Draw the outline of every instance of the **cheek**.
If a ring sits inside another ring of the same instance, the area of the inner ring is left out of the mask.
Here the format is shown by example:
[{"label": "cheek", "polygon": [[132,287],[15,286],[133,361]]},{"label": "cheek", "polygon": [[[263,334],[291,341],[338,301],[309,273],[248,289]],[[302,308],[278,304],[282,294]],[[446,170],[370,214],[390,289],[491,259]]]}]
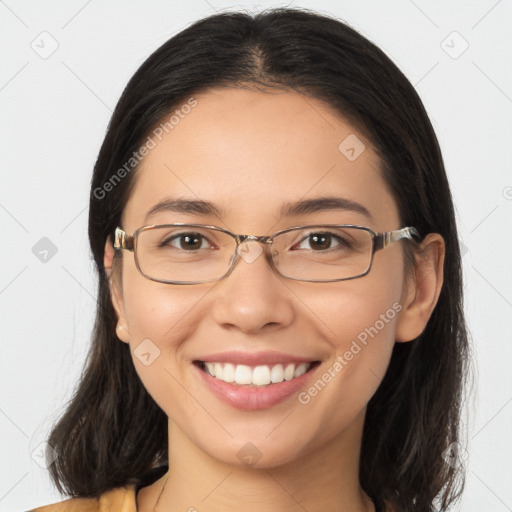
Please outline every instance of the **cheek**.
[{"label": "cheek", "polygon": [[317,324],[325,334],[324,338],[330,347],[331,356],[316,380],[312,384],[299,398],[299,402],[309,411],[308,418],[318,423],[318,429],[323,431],[324,440],[334,436],[352,422],[358,413],[364,408],[379,386],[385,374],[395,342],[396,322],[402,307],[399,301],[401,293],[402,275],[400,270],[382,265],[381,272],[375,272],[352,282],[338,283],[335,287],[324,289],[321,298],[310,304],[312,310],[319,311]]},{"label": "cheek", "polygon": [[[307,302],[310,309],[317,314],[318,324],[324,326],[322,330],[329,342],[339,355],[350,349],[352,341],[357,341],[366,348],[378,351],[380,346],[385,352],[385,346],[394,343],[395,326],[398,314],[402,308],[400,301],[402,293],[403,279],[402,268],[395,261],[394,265],[380,265],[366,276],[350,281],[335,283],[328,287],[324,287],[321,294],[310,294]],[[379,343],[369,343],[378,339]]]},{"label": "cheek", "polygon": [[173,339],[181,339],[182,335],[190,324],[190,318],[193,314],[194,309],[208,290],[184,286],[172,286],[148,280],[138,272],[134,265],[128,265],[123,276],[124,296],[124,302],[127,322],[130,334],[130,344],[133,350],[138,343],[147,338],[159,343],[164,339],[168,345],[172,346]]},{"label": "cheek", "polygon": [[337,299],[333,296],[330,303],[339,307],[331,306],[330,311],[321,317],[329,327],[328,340],[331,349],[330,372],[341,378],[331,379],[338,382],[338,386],[349,392],[349,397],[369,400],[380,383],[385,373],[395,341],[396,323],[402,306],[397,299],[399,294],[388,289],[384,289],[369,295],[364,289],[357,293],[353,288],[350,292],[344,293]]},{"label": "cheek", "polygon": [[[132,299],[129,313],[130,317],[130,346],[134,367],[145,389],[162,410],[170,417],[187,418],[191,421],[198,415],[197,404],[194,399],[194,390],[183,381],[182,366],[180,362],[182,349],[186,346],[186,340],[192,338],[199,322],[195,315],[195,308],[201,298],[196,290],[193,294],[182,290],[172,292],[167,289],[154,289],[145,283],[145,287],[153,289]],[[201,417],[198,422],[205,421]]]},{"label": "cheek", "polygon": [[177,371],[178,362],[186,340],[192,338],[199,322],[196,316],[202,298],[208,293],[208,289],[185,287],[177,288],[154,282],[127,272],[124,289],[124,300],[130,347],[135,368],[145,387],[157,402],[161,405],[162,397],[158,396],[161,390],[165,394],[172,390],[179,391],[179,387],[172,377]]},{"label": "cheek", "polygon": [[344,294],[343,308],[344,312],[339,315],[335,330],[340,334],[335,343],[337,354],[341,354],[347,362],[347,374],[351,374],[352,368],[358,371],[358,379],[366,378],[374,383],[369,387],[371,389],[383,379],[395,341],[396,325],[398,316],[403,307],[400,301],[402,291],[403,271],[401,265],[393,264],[385,265],[386,260],[382,260],[380,265],[375,267],[371,273],[354,284],[350,291]]}]

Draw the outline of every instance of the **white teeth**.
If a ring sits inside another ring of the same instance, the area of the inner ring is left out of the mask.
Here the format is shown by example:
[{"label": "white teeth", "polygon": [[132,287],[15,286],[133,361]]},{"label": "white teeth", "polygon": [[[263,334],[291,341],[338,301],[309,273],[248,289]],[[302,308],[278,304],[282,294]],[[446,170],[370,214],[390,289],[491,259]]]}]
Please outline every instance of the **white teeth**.
[{"label": "white teeth", "polygon": [[303,364],[298,365],[294,373],[294,378],[298,377],[306,373],[308,367],[306,363],[301,363]]},{"label": "white teeth", "polygon": [[270,384],[271,380],[271,369],[267,366],[258,366],[253,370],[252,379],[252,384],[257,385],[266,385]]},{"label": "white teeth", "polygon": [[229,383],[235,383],[239,385],[258,386],[266,386],[272,383],[278,383],[291,380],[304,374],[310,369],[313,363],[303,363],[297,364],[291,363],[285,366],[278,364],[272,366],[262,365],[252,368],[246,365],[234,365],[230,363],[205,362],[206,371],[212,376]]},{"label": "white teeth", "polygon": [[[252,375],[251,368],[245,365],[237,365],[235,371],[234,379],[235,383],[240,384],[251,384],[251,379]],[[215,376],[223,381],[223,376],[222,372],[216,373]]]},{"label": "white teeth", "polygon": [[235,381],[235,367],[234,365],[230,363],[226,363],[224,366],[223,372],[222,374],[219,370],[219,375],[223,375],[223,380],[229,383],[231,383]]},{"label": "white teeth", "polygon": [[294,364],[291,364],[287,365],[285,370],[284,371],[284,379],[288,381],[293,379],[295,369],[295,365]]},{"label": "white teeth", "polygon": [[274,366],[273,366],[271,371],[270,374],[271,382],[274,383],[279,383],[283,381],[284,379],[284,371],[283,366],[282,364],[278,364]]}]

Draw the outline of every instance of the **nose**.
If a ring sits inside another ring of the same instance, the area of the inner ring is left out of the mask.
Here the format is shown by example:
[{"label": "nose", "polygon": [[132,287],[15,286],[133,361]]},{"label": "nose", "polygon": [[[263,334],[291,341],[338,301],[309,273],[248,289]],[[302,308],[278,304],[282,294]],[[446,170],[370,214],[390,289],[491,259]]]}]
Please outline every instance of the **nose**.
[{"label": "nose", "polygon": [[218,283],[215,289],[215,297],[213,301],[213,317],[218,324],[232,329],[236,328],[248,334],[253,334],[265,329],[277,329],[282,328],[290,324],[294,319],[293,295],[282,278],[271,267],[267,251],[272,250],[259,242],[249,240],[239,246],[236,254],[237,260],[235,266],[230,274]]}]

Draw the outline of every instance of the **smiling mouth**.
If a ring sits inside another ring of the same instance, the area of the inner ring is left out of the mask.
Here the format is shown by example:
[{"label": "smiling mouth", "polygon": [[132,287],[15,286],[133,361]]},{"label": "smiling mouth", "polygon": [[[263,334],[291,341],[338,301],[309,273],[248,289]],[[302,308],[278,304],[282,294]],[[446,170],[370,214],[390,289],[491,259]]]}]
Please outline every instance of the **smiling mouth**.
[{"label": "smiling mouth", "polygon": [[224,382],[247,387],[265,387],[280,383],[284,381],[290,381],[303,375],[319,365],[321,361],[314,361],[307,363],[293,363],[251,366],[240,364],[236,364],[220,362],[208,362],[195,360],[193,363],[210,376]]}]

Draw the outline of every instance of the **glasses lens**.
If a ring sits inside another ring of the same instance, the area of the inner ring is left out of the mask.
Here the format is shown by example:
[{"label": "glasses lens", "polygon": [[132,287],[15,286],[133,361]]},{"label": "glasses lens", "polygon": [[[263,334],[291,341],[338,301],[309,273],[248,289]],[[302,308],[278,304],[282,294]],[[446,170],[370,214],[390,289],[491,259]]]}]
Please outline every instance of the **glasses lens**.
[{"label": "glasses lens", "polygon": [[[140,231],[137,242],[137,262],[142,273],[152,279],[165,282],[186,283],[217,281],[227,273],[236,249],[236,241],[230,235],[218,230],[187,225],[181,226],[160,226]],[[271,249],[275,266],[283,276],[299,280],[328,281],[351,278],[365,273],[370,265],[372,253],[372,236],[365,229],[320,225],[294,229],[276,236]]]},{"label": "glasses lens", "polygon": [[273,252],[275,265],[284,276],[296,279],[326,281],[351,278],[365,273],[370,266],[372,254],[372,237],[369,231],[358,228],[326,226],[322,225],[296,229],[282,234],[275,238],[273,246]]},{"label": "glasses lens", "polygon": [[221,231],[211,229],[186,226],[162,226],[140,231],[137,242],[137,258],[140,269],[145,276],[160,281],[183,282],[205,282],[219,279],[228,271],[231,258],[236,248],[236,242],[232,237]]}]

